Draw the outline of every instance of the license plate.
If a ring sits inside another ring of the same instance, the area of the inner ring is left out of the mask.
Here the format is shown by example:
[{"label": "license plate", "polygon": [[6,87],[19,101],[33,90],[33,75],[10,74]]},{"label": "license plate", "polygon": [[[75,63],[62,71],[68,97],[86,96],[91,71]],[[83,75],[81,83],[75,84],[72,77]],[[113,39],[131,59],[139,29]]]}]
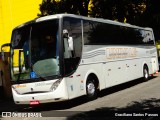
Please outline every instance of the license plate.
[{"label": "license plate", "polygon": [[30,101],[30,105],[36,105],[40,104],[40,102],[36,100],[37,101]]}]

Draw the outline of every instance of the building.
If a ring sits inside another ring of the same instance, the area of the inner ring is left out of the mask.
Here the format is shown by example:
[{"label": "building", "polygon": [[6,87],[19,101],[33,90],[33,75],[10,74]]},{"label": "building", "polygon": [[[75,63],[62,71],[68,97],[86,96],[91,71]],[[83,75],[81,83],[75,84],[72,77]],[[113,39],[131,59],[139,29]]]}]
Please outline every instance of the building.
[{"label": "building", "polygon": [[5,43],[6,43],[10,42],[11,36],[11,35],[13,28],[25,22],[33,19],[36,18],[38,13],[40,13],[39,8],[39,4],[43,3],[42,2],[42,0],[0,0],[0,46]]}]

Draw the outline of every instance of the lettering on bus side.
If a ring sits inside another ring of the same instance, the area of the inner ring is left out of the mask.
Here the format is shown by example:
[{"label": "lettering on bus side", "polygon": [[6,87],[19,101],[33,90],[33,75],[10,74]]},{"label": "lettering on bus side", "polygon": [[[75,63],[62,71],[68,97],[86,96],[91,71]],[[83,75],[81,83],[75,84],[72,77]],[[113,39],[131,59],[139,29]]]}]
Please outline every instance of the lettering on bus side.
[{"label": "lettering on bus side", "polygon": [[107,48],[106,51],[106,55],[107,59],[114,59],[129,58],[136,57],[137,56],[137,52],[136,48]]},{"label": "lettering on bus side", "polygon": [[43,86],[48,85],[52,85],[54,83],[50,82],[48,83],[42,82],[37,82],[36,84],[35,82],[35,87]]}]

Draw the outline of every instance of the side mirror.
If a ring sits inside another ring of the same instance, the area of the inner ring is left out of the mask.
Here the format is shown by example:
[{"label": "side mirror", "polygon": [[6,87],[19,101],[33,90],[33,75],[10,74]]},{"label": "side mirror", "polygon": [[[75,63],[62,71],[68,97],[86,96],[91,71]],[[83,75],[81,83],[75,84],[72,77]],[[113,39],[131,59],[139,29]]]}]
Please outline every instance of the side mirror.
[{"label": "side mirror", "polygon": [[4,51],[1,51],[1,55],[2,61],[5,61]]},{"label": "side mirror", "polygon": [[5,56],[3,48],[6,47],[11,47],[11,44],[9,43],[5,43],[7,44],[3,44],[1,47],[1,53],[2,61],[5,61]]},{"label": "side mirror", "polygon": [[63,33],[63,39],[66,40],[67,40],[68,44],[68,50],[72,50],[73,51],[74,50],[73,43],[73,38],[68,35],[68,33]]},{"label": "side mirror", "polygon": [[68,38],[68,42],[69,48],[68,49],[73,51],[74,50],[73,43],[73,38],[71,37]]},{"label": "side mirror", "polygon": [[23,68],[23,64],[22,61],[23,63],[22,58],[23,50],[19,50],[19,57],[18,62],[19,60],[18,64],[19,62],[19,72],[21,73]]}]

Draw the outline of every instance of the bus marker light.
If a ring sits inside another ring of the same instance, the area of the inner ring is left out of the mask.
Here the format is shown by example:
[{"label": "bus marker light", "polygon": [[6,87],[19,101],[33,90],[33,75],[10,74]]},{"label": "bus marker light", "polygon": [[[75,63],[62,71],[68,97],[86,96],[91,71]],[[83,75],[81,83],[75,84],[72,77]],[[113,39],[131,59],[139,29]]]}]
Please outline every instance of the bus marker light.
[{"label": "bus marker light", "polygon": [[30,105],[36,105],[40,104],[40,102],[36,100],[37,101],[30,101]]},{"label": "bus marker light", "polygon": [[82,75],[79,74],[75,76],[77,76],[77,77]]},{"label": "bus marker light", "polygon": [[73,76],[68,77],[71,78],[73,78]]}]

